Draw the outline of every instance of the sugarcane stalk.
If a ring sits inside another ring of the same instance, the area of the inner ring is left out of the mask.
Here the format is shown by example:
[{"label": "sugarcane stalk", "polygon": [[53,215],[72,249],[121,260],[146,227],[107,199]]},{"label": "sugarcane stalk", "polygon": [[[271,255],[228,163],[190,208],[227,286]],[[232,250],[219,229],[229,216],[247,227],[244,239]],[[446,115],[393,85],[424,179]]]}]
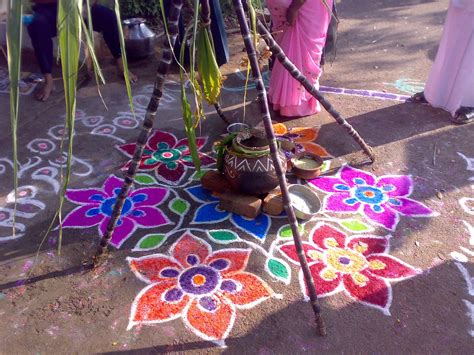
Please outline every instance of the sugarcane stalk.
[{"label": "sugarcane stalk", "polygon": [[261,36],[267,43],[273,53],[285,69],[289,72],[292,77],[302,84],[305,89],[315,98],[320,102],[320,103],[335,120],[338,124],[344,128],[353,139],[357,142],[364,152],[369,158],[372,164],[375,160],[375,155],[372,149],[352,126],[341,115],[311,82],[301,72],[288,58],[282,49],[273,38],[270,33],[260,20],[257,20],[257,28]]},{"label": "sugarcane stalk", "polygon": [[224,112],[223,112],[221,107],[219,103],[215,103],[214,106],[215,110],[219,117],[223,120],[225,124],[230,125],[230,122],[228,118],[226,117]]},{"label": "sugarcane stalk", "polygon": [[123,206],[133,184],[135,177],[143,152],[146,143],[150,135],[164,89],[165,79],[173,58],[173,54],[172,49],[176,41],[178,34],[178,22],[181,11],[183,0],[173,0],[171,6],[168,24],[170,39],[166,38],[164,42],[162,57],[157,70],[153,92],[148,105],[141,132],[138,137],[135,149],[131,163],[128,169],[120,192],[114,205],[113,212],[109,221],[106,231],[101,240],[96,254],[94,258],[94,264],[96,265],[102,261],[108,250],[108,245],[114,231],[117,222],[121,214]]},{"label": "sugarcane stalk", "polygon": [[278,155],[278,149],[277,142],[273,128],[268,104],[266,91],[261,74],[257,57],[241,0],[233,0],[233,5],[236,13],[252,72],[254,78],[261,107],[262,118],[269,143],[270,151],[282,194],[284,206],[292,232],[295,245],[308,291],[312,308],[314,312],[317,325],[320,335],[326,335],[325,325],[323,321],[315,287],[304,252],[296,216],[290,201],[289,193],[285,175]]},{"label": "sugarcane stalk", "polygon": [[201,7],[201,25],[204,27],[209,27],[211,23],[210,14],[210,9],[209,0],[202,0],[200,1]]}]

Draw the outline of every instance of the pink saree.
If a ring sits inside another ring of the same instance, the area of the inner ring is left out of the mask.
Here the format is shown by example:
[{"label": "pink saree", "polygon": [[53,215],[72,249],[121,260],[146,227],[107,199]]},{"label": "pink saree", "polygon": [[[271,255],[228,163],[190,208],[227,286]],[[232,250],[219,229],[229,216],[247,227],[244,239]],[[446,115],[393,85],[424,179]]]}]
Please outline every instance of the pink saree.
[{"label": "pink saree", "polygon": [[[319,88],[319,78],[321,74],[320,62],[322,53],[326,40],[327,30],[331,17],[322,0],[308,0],[300,9],[293,27],[286,23],[286,11],[293,0],[267,0],[266,4],[271,14],[273,25],[272,31],[276,40],[288,57],[303,74]],[[280,115],[288,117],[300,117],[314,114],[321,111],[318,101],[314,98],[284,69],[280,63],[276,60],[271,75],[269,93],[269,98],[274,110],[280,111]],[[328,7],[332,8],[333,0],[327,0]]]}]

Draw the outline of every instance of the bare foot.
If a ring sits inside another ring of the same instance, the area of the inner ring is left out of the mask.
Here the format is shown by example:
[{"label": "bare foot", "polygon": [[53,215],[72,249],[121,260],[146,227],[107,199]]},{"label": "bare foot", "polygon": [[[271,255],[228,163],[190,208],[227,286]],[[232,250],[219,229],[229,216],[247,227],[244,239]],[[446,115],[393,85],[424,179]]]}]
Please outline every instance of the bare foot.
[{"label": "bare foot", "polygon": [[38,89],[38,90],[35,96],[37,100],[44,102],[47,101],[51,94],[54,89],[54,85],[53,78],[51,74],[45,74],[44,77],[44,83],[42,87]]},{"label": "bare foot", "polygon": [[[123,79],[124,77],[124,69],[123,62],[122,58],[118,58],[117,60],[116,58],[116,64],[119,74]],[[137,83],[138,81],[138,77],[129,70],[128,73],[129,79],[132,84]]]}]

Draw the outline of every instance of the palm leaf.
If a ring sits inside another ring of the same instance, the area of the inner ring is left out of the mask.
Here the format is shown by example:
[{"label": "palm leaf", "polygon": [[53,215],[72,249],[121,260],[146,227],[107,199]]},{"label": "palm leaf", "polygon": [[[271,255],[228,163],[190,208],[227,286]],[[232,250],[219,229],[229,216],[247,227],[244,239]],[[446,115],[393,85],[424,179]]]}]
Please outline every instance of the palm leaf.
[{"label": "palm leaf", "polygon": [[122,57],[124,70],[124,78],[129,102],[133,116],[135,116],[134,109],[133,100],[130,81],[129,76],[128,65],[126,53],[125,44],[121,19],[119,1],[115,0],[115,6],[114,6],[118,29],[119,33],[119,37]]},{"label": "palm leaf", "polygon": [[[196,142],[196,138],[195,129],[193,122],[192,116],[191,107],[186,95],[185,80],[185,71],[182,66],[180,69],[181,95],[181,103],[182,107],[183,119],[185,127],[185,131],[187,136],[190,154],[194,165],[197,171],[198,175],[201,173],[201,164],[199,156],[198,149]],[[186,48],[186,41],[184,40],[181,45],[180,52],[180,61],[183,62]],[[190,30],[189,28],[186,32],[185,39]]]},{"label": "palm leaf", "polygon": [[84,5],[86,6],[87,20],[87,26],[81,15],[81,21],[86,40],[85,42],[92,60],[93,66],[94,75],[98,94],[106,110],[108,110],[107,106],[100,90],[100,85],[105,84],[105,80],[103,76],[94,50],[95,46],[94,41],[94,34],[92,18],[91,11],[90,0],[86,0]]},{"label": "palm leaf", "polygon": [[220,72],[216,59],[210,37],[209,31],[207,27],[202,27],[197,35],[197,50],[198,56],[197,61],[197,65],[203,87],[204,97],[209,104],[213,104],[218,103],[222,84],[222,75]]},{"label": "palm leaf", "polygon": [[15,224],[15,219],[17,203],[18,173],[17,131],[18,121],[19,99],[19,84],[21,69],[21,51],[22,29],[22,18],[23,6],[21,1],[10,0],[8,9],[7,38],[7,53],[10,87],[10,112],[13,148],[14,189],[15,201],[13,219],[13,234],[14,236],[16,231]]},{"label": "palm leaf", "polygon": [[[81,11],[76,11],[82,9],[82,0],[59,0],[58,13],[58,31],[59,45],[62,69],[66,112],[66,129],[68,137],[68,148],[65,177],[59,203],[59,222],[61,227],[62,220],[61,213],[64,202],[65,196],[70,179],[71,171],[71,165],[73,154],[73,137],[76,108],[76,89],[79,65],[79,61],[81,30]],[[58,254],[60,254],[62,242],[62,228],[60,228],[59,233]]]},{"label": "palm leaf", "polygon": [[[105,84],[105,80],[104,78],[98,62],[97,57],[94,50],[94,37],[93,33],[87,29],[92,26],[92,22],[89,18],[87,26],[84,20],[81,15],[81,18],[80,16],[83,33],[84,31],[85,43],[92,60],[97,85],[101,84]],[[78,8],[79,15],[81,13]],[[90,9],[88,9],[89,15],[90,13]]]}]

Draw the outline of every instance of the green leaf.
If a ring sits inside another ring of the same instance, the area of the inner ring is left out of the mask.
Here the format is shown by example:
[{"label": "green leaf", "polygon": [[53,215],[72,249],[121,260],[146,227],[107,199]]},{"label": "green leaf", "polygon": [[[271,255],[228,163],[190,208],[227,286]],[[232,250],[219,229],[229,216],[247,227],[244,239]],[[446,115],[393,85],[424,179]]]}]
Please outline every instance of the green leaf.
[{"label": "green leaf", "polygon": [[148,185],[157,184],[157,181],[151,175],[145,174],[137,174],[135,178],[135,181],[143,185]]},{"label": "green leaf", "polygon": [[[192,158],[193,163],[197,172],[200,172],[201,168],[201,163],[199,155],[199,150],[197,146],[195,128],[193,122],[193,117],[190,104],[186,95],[185,81],[185,75],[184,68],[180,67],[181,98],[181,103],[185,130],[188,140],[189,151]],[[184,62],[185,44],[186,44],[184,40],[181,46],[180,57],[181,62]]]},{"label": "green leaf", "polygon": [[321,166],[321,171],[322,173],[326,172],[330,169],[331,165],[331,160],[325,160],[323,163],[322,168]]},{"label": "green leaf", "polygon": [[222,75],[217,63],[208,27],[201,27],[196,39],[197,45],[197,65],[201,80],[205,100],[211,105],[218,102],[220,95],[222,83]]},{"label": "green leaf", "polygon": [[148,250],[155,249],[159,247],[163,244],[167,237],[163,234],[150,234],[145,236],[138,242],[136,248],[135,246],[135,250]]},{"label": "green leaf", "polygon": [[124,71],[124,79],[126,86],[127,95],[129,100],[129,104],[131,108],[131,112],[135,118],[135,113],[134,109],[132,92],[131,87],[129,75],[128,64],[125,45],[125,41],[123,31],[122,22],[120,12],[119,0],[115,0],[114,7],[119,35],[119,39],[122,59]]},{"label": "green leaf", "polygon": [[282,281],[288,285],[291,279],[291,273],[289,265],[284,261],[280,259],[272,258],[267,260],[266,269],[267,271],[270,275],[278,280]]},{"label": "green leaf", "polygon": [[194,172],[191,178],[194,181],[198,181],[209,171],[213,169],[201,169],[201,170],[199,173],[198,171]]},{"label": "green leaf", "polygon": [[15,224],[15,220],[17,205],[18,173],[18,154],[17,133],[19,110],[19,83],[21,72],[21,59],[22,23],[23,1],[10,1],[8,6],[7,29],[7,57],[10,86],[10,109],[11,129],[13,149],[13,179],[15,196],[13,219],[13,236],[16,231]]},{"label": "green leaf", "polygon": [[183,215],[189,210],[190,204],[185,200],[178,198],[174,198],[170,203],[170,208],[171,210],[179,215]]},{"label": "green leaf", "polygon": [[[66,111],[66,126],[68,142],[67,153],[66,172],[64,176],[63,185],[59,200],[59,217],[61,222],[62,210],[65,196],[71,175],[71,169],[73,154],[73,139],[76,109],[76,100],[77,80],[78,76],[81,35],[81,22],[82,2],[75,0],[58,0],[58,6],[57,25],[59,52],[60,52]],[[59,230],[58,255],[60,255],[62,243],[62,226]],[[62,150],[63,144],[62,140],[60,148]]]},{"label": "green leaf", "polygon": [[339,222],[341,226],[347,230],[354,232],[359,232],[357,233],[371,231],[374,229],[372,227],[367,224],[356,219],[346,219]]},{"label": "green leaf", "polygon": [[230,230],[212,230],[208,232],[208,233],[211,238],[215,242],[221,244],[226,244],[239,240],[239,239],[238,235],[234,232]]},{"label": "green leaf", "polygon": [[[278,236],[283,239],[292,238],[293,236],[293,234],[290,225],[285,225],[281,227],[278,232]],[[302,225],[298,225],[298,229],[300,233],[300,234],[304,233],[304,226]]]}]

